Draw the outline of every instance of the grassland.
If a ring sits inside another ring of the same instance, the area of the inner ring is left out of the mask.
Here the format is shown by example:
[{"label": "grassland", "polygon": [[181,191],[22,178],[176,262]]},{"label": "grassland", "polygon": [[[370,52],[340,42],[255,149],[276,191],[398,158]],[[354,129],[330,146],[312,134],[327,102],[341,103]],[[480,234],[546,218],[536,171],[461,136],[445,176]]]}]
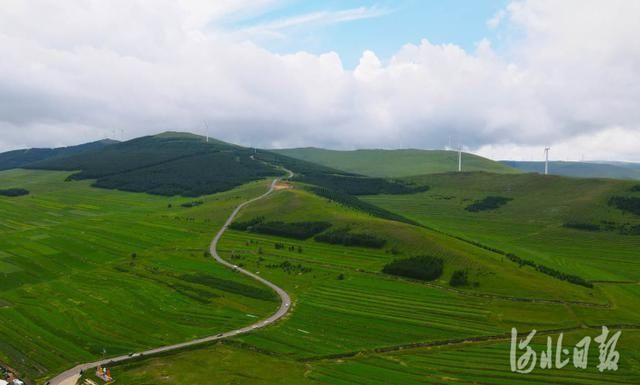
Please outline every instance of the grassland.
[{"label": "grassland", "polygon": [[[227,232],[221,242],[221,252],[227,258],[279,284],[291,294],[294,301],[293,311],[285,320],[258,332],[232,339],[233,347],[217,346],[185,353],[177,358],[170,357],[138,363],[132,368],[116,369],[120,378],[133,377],[144,383],[162,383],[167,375],[154,374],[152,368],[195,371],[209,377],[212,372],[204,366],[223,360],[223,379],[232,378],[237,384],[254,384],[253,379],[240,374],[261,373],[269,367],[280,368],[291,383],[350,384],[368,384],[474,383],[556,383],[595,384],[599,379],[593,370],[582,372],[571,369],[539,373],[526,377],[513,374],[508,369],[509,346],[502,341],[455,344],[445,348],[450,341],[505,335],[513,326],[522,331],[534,328],[541,330],[567,329],[579,335],[594,334],[594,329],[581,329],[606,324],[640,325],[640,317],[635,310],[640,303],[640,285],[599,285],[592,291],[517,266],[485,250],[427,229],[375,218],[317,197],[299,188],[281,191],[242,212],[239,221],[261,216],[268,220],[292,222],[310,218],[371,233],[389,240],[384,249],[368,249],[289,239],[238,231]],[[419,254],[436,254],[446,262],[443,278],[432,284],[393,277],[379,273],[383,266],[396,257]],[[621,372],[603,377],[610,383],[637,383],[640,361],[637,351],[638,333],[626,329],[621,346],[623,360]],[[471,279],[479,285],[459,291],[448,286],[451,270],[462,266],[472,270]],[[430,348],[410,348],[416,344],[432,344]],[[283,268],[285,262],[298,268]],[[545,299],[537,302],[527,301],[533,298]],[[204,358],[209,352],[213,360]],[[588,302],[594,305],[571,302]]]},{"label": "grassland", "polygon": [[[368,150],[341,151],[312,148],[299,148],[295,149],[274,150],[278,153],[341,170],[376,177],[401,177],[455,171],[458,167],[458,153],[454,151],[405,149],[401,150],[380,150],[376,149]],[[517,170],[506,165],[473,154],[463,153],[464,169],[468,171],[482,171],[498,173],[517,173]]]},{"label": "grassland", "polygon": [[[549,173],[553,175],[557,175],[588,178],[604,178],[627,179],[640,179],[640,165],[637,163],[627,163],[623,162],[611,163],[567,162],[569,161],[553,161],[549,163]],[[501,161],[502,164],[527,172],[531,172],[544,173],[544,162],[512,161]]]},{"label": "grassland", "polygon": [[[566,228],[562,224],[573,222],[599,224],[603,221],[636,224],[640,223],[640,218],[608,206],[609,197],[632,195],[631,191],[634,182],[602,179],[581,179],[531,174],[513,175],[501,175],[481,173],[455,173],[411,178],[413,182],[427,184],[432,188],[427,192],[409,195],[382,195],[366,197],[364,200],[405,216],[424,225],[452,234],[498,248],[536,262],[595,281],[629,281],[636,282],[640,280],[640,261],[637,257],[640,246],[640,236],[624,235],[613,232],[592,232]],[[467,212],[464,208],[474,201],[493,195],[503,196],[514,199],[499,209],[480,212]]]},{"label": "grassland", "polygon": [[226,344],[219,344],[202,349],[180,353],[171,356],[161,357],[116,367],[111,371],[118,384],[125,385],[166,385],[179,383],[193,385],[227,384],[242,385],[318,385],[317,381],[307,378],[308,365],[283,359],[266,354],[241,348]]},{"label": "grassland", "polygon": [[0,186],[22,186],[32,193],[22,197],[0,197],[0,351],[0,360],[17,369],[27,378],[41,379],[78,363],[140,349],[189,340],[252,323],[254,318],[270,313],[278,307],[278,301],[274,294],[252,281],[219,266],[204,254],[212,236],[237,204],[264,191],[267,181],[254,182],[224,193],[200,197],[204,204],[191,208],[180,207],[190,199],[162,197],[92,188],[89,181],[64,182],[69,172],[12,170],[0,172]]}]

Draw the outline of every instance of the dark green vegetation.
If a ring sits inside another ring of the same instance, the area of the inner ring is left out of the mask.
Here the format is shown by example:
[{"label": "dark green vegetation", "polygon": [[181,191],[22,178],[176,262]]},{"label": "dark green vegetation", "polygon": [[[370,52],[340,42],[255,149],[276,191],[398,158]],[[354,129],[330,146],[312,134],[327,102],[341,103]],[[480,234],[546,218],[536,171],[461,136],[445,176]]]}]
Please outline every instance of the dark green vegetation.
[{"label": "dark green vegetation", "polygon": [[612,196],[609,201],[609,205],[614,207],[622,211],[630,213],[635,215],[640,216],[640,198],[634,197]]},{"label": "dark green vegetation", "polygon": [[571,222],[563,224],[564,227],[579,230],[585,231],[600,232],[605,232],[609,231],[614,232],[625,235],[640,235],[640,224],[620,223],[613,222],[609,221],[601,221],[600,224],[588,223],[581,223]]},{"label": "dark green vegetation", "polygon": [[491,210],[495,210],[507,204],[513,198],[509,198],[497,196],[489,196],[475,202],[464,208],[470,212],[477,212]]},{"label": "dark green vegetation", "polygon": [[635,185],[631,187],[630,191],[633,192],[640,192],[640,185]]},{"label": "dark green vegetation", "polygon": [[312,188],[309,190],[317,195],[347,207],[368,213],[370,215],[380,218],[398,221],[412,224],[416,223],[398,214],[394,213],[362,200],[357,197],[340,191],[323,188]]},{"label": "dark green vegetation", "polygon": [[15,197],[28,195],[29,191],[25,189],[21,188],[12,188],[8,189],[0,189],[0,196]]},{"label": "dark green vegetation", "polygon": [[111,145],[94,151],[89,151],[69,156],[53,158],[30,164],[27,168],[54,170],[81,171],[71,175],[69,180],[95,179],[94,186],[104,188],[135,192],[147,192],[153,194],[171,196],[175,195],[190,196],[198,196],[228,190],[242,184],[268,176],[281,174],[281,172],[266,164],[251,159],[254,150],[212,140],[206,143],[205,138],[191,134],[165,133]]},{"label": "dark green vegetation", "polygon": [[381,248],[385,245],[386,241],[385,239],[370,234],[354,233],[350,232],[349,228],[342,228],[323,233],[315,237],[316,241],[347,246],[352,246],[376,248]]},{"label": "dark green vegetation", "polygon": [[47,148],[37,148],[16,150],[3,153],[0,153],[0,171],[28,166],[29,164],[47,159],[63,157],[87,151],[91,151],[103,148],[118,142],[106,139],[100,141],[74,146],[64,147],[51,149]]},{"label": "dark green vegetation", "polygon": [[0,199],[0,355],[0,361],[14,367],[26,378],[42,379],[81,362],[87,362],[106,355],[111,356],[215,334],[252,323],[254,319],[248,316],[262,317],[274,311],[280,303],[270,290],[213,262],[205,253],[213,235],[238,203],[265,192],[267,181],[255,182],[225,193],[202,197],[203,204],[186,210],[167,208],[171,202],[174,207],[191,200],[91,188],[88,181],[65,182],[68,172],[13,170],[0,172],[0,185],[20,185],[32,191],[30,199]]},{"label": "dark green vegetation", "polygon": [[[359,174],[377,177],[399,177],[456,171],[458,166],[458,153],[453,151],[404,149],[400,150],[381,150],[377,149],[348,151],[339,151],[314,148],[298,148],[294,149],[273,150],[277,153],[319,164],[336,169]],[[483,171],[501,173],[515,173],[517,170],[497,162],[471,154],[463,153],[463,166],[465,171]]]},{"label": "dark green vegetation", "polygon": [[468,277],[468,272],[465,270],[458,270],[454,271],[449,282],[449,284],[453,287],[465,286],[469,284]]},{"label": "dark green vegetation", "polygon": [[415,256],[410,258],[398,259],[393,261],[384,266],[382,271],[387,274],[395,275],[424,281],[431,281],[437,279],[442,275],[443,267],[443,260],[440,258],[429,256]]},{"label": "dark green vegetation", "polygon": [[[549,173],[553,175],[557,175],[573,177],[592,178],[636,179],[640,179],[640,164],[636,163],[615,162],[605,163],[574,162],[564,161],[551,161],[549,164]],[[516,161],[501,161],[502,164],[526,172],[544,173],[544,162]]]},{"label": "dark green vegetation", "polygon": [[320,174],[302,174],[295,177],[293,180],[317,186],[333,191],[337,191],[352,195],[394,194],[407,194],[428,191],[428,186],[411,186],[404,183],[395,182],[380,178],[375,178],[344,175]]},{"label": "dark green vegetation", "polygon": [[329,228],[331,224],[327,222],[314,222],[310,221],[304,222],[293,222],[289,223],[277,221],[264,222],[263,218],[257,217],[249,221],[234,223],[230,228],[238,230],[248,230],[253,232],[291,238],[305,240]]},{"label": "dark green vegetation", "polygon": [[247,230],[258,224],[263,222],[264,221],[264,217],[260,216],[262,217],[256,217],[250,220],[246,221],[236,221],[230,224],[229,227],[231,229],[243,231]]},{"label": "dark green vegetation", "polygon": [[190,202],[186,202],[181,204],[180,206],[182,207],[189,208],[198,206],[204,204],[204,202],[202,201],[194,201]]},{"label": "dark green vegetation", "polygon": [[601,226],[596,224],[586,223],[582,223],[571,222],[563,224],[563,227],[587,231],[601,231]]}]

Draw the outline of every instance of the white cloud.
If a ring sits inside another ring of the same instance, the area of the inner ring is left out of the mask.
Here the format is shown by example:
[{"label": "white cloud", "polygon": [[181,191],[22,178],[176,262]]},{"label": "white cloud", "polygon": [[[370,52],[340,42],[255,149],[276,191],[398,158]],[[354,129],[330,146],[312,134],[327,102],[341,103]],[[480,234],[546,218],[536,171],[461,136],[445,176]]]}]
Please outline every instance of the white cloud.
[{"label": "white cloud", "polygon": [[373,18],[387,14],[389,11],[378,7],[359,7],[345,10],[312,12],[300,15],[276,20],[242,29],[233,33],[237,38],[252,39],[277,38],[283,38],[286,33],[292,29],[299,27],[319,26]]},{"label": "white cloud", "polygon": [[500,9],[494,16],[487,21],[487,26],[492,29],[494,29],[498,27],[502,22],[507,15],[507,11],[504,9]]},{"label": "white cloud", "polygon": [[[574,158],[576,153],[600,151],[609,158],[640,159],[634,148],[640,147],[640,45],[636,38],[640,33],[640,1],[516,1],[507,6],[494,25],[512,35],[508,47],[494,52],[488,39],[481,40],[473,53],[452,44],[434,44],[426,40],[401,47],[389,61],[383,61],[372,51],[364,52],[358,66],[352,71],[345,69],[337,53],[314,55],[303,52],[287,55],[274,54],[249,41],[240,42],[219,27],[219,21],[241,13],[260,12],[270,1],[160,1],[131,0],[62,2],[49,0],[4,0],[0,16],[0,150],[21,146],[70,144],[110,136],[114,128],[130,137],[172,129],[202,132],[203,120],[208,121],[213,136],[243,144],[260,146],[403,147],[442,147],[452,140],[482,152],[509,153],[511,158],[524,158],[526,151],[552,144],[556,156]],[[337,13],[319,13],[273,23],[268,29],[281,32],[306,23],[326,23],[368,15],[370,9]]]}]

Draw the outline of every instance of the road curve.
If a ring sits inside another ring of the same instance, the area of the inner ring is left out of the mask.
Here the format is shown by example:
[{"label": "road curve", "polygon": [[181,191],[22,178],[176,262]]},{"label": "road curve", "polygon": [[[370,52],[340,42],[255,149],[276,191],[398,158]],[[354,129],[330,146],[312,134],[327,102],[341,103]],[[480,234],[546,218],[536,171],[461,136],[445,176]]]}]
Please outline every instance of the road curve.
[{"label": "road curve", "polygon": [[[289,295],[281,288],[269,281],[253,273],[228,262],[221,258],[217,251],[217,244],[224,233],[242,208],[271,194],[275,189],[276,183],[282,178],[275,178],[272,182],[267,192],[259,196],[244,202],[237,206],[228,218],[221,229],[217,232],[210,245],[210,252],[213,258],[219,263],[252,278],[269,287],[277,293],[281,300],[280,307],[274,314],[267,318],[248,326],[219,334],[190,341],[161,347],[128,355],[124,355],[78,365],[56,376],[49,381],[49,385],[75,385],[80,376],[80,372],[95,368],[100,365],[101,366],[111,365],[115,363],[120,363],[143,356],[166,352],[243,334],[270,325],[284,316],[289,310],[291,306],[291,300]],[[284,169],[288,174],[287,178],[291,178],[294,174],[289,170]]]}]

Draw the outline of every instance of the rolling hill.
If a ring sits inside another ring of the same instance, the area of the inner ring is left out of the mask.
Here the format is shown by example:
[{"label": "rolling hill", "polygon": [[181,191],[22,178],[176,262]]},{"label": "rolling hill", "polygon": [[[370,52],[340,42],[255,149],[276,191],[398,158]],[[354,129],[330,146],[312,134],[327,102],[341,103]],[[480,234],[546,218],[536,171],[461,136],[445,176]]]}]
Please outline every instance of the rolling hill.
[{"label": "rolling hill", "polygon": [[[405,195],[378,195],[361,198],[367,202],[427,226],[464,239],[481,243],[528,260],[595,281],[636,281],[640,279],[640,262],[637,258],[637,251],[640,246],[640,217],[630,210],[624,211],[611,204],[614,197],[624,197],[632,202],[640,201],[640,194],[635,191],[637,182],[607,179],[574,178],[530,173],[513,175],[482,173],[452,173],[408,178],[414,183],[427,185],[431,188],[427,192]],[[491,197],[495,200],[502,197],[502,205],[494,206],[483,204]],[[478,211],[470,210],[473,206],[480,207]]]},{"label": "rolling hill", "polygon": [[[549,162],[549,174],[574,177],[593,178],[630,179],[640,179],[640,164],[621,162],[580,162],[558,161]],[[501,161],[502,164],[526,172],[544,173],[544,162],[516,161]]]},{"label": "rolling hill", "polygon": [[[291,149],[271,150],[277,153],[349,172],[378,177],[400,177],[457,171],[458,163],[458,153],[454,151],[405,149],[393,150],[367,149],[348,151],[343,151],[314,148],[297,148]],[[482,171],[498,173],[518,173],[516,169],[492,160],[468,153],[463,153],[463,171]]]},{"label": "rolling hill", "polygon": [[37,148],[23,149],[0,153],[0,171],[10,169],[23,167],[35,162],[47,160],[47,159],[63,157],[81,153],[87,151],[92,151],[97,150],[119,142],[109,139],[73,146],[54,148]]},{"label": "rolling hill", "polygon": [[411,192],[415,189],[403,183],[349,173],[265,150],[250,149],[221,141],[188,133],[166,132],[157,135],[138,138],[124,142],[115,143],[87,144],[74,150],[56,151],[56,155],[42,159],[23,157],[19,167],[30,169],[65,171],[74,171],[67,179],[73,181],[91,179],[94,187],[169,196],[178,195],[194,197],[228,190],[251,181],[282,174],[282,167],[295,172],[297,181],[348,194],[359,195],[383,193],[395,194]]},{"label": "rolling hill", "polygon": [[162,134],[143,137],[97,149],[63,157],[50,158],[23,166],[30,169],[78,171],[70,176],[69,180],[95,179],[94,186],[125,191],[144,192],[160,195],[198,196],[227,190],[245,183],[282,173],[271,166],[252,159],[253,150],[215,140],[206,141],[204,137],[185,133],[168,132]]}]

